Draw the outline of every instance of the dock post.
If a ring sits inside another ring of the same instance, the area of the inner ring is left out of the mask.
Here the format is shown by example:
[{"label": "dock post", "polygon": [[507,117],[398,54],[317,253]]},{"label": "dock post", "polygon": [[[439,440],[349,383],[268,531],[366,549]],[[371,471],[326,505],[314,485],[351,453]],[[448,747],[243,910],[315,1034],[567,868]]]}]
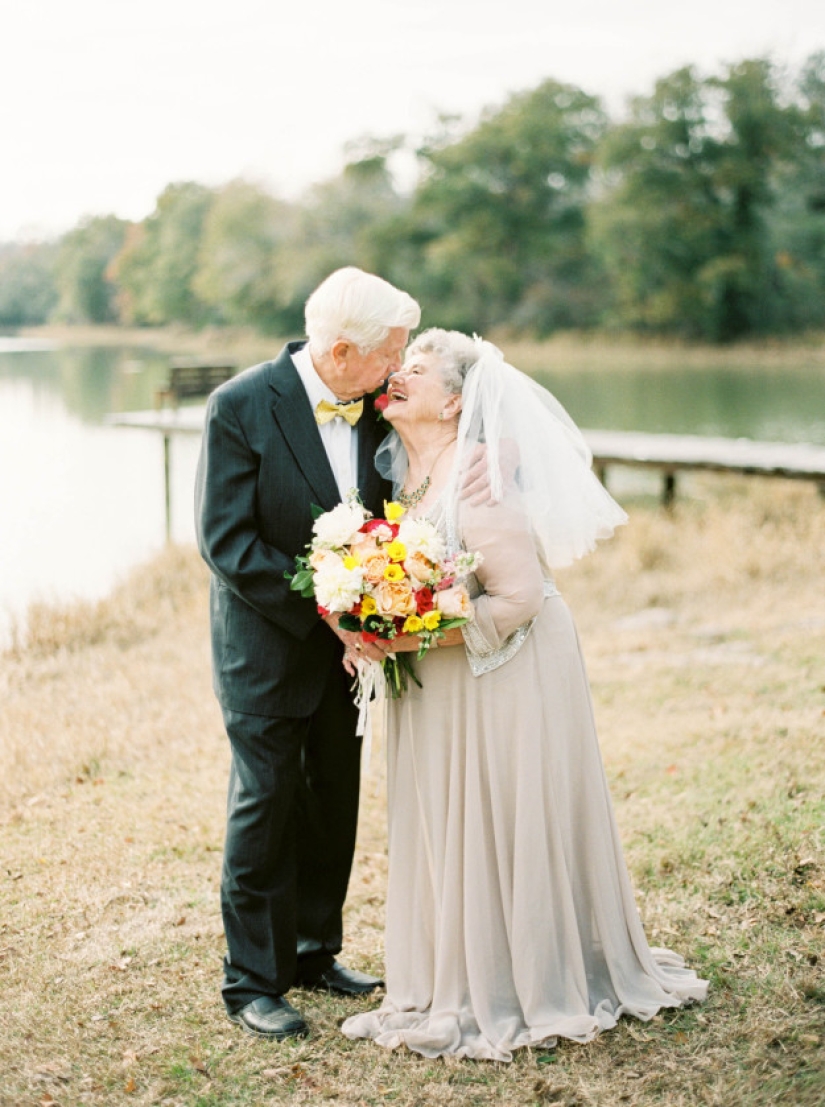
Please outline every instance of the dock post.
[{"label": "dock post", "polygon": [[671,507],[675,499],[676,491],[676,477],[674,471],[669,470],[664,472],[662,495],[662,504],[666,507]]},{"label": "dock post", "polygon": [[163,435],[164,470],[165,518],[165,538],[167,544],[171,543],[171,533],[172,529],[171,522],[171,436],[167,431]]}]

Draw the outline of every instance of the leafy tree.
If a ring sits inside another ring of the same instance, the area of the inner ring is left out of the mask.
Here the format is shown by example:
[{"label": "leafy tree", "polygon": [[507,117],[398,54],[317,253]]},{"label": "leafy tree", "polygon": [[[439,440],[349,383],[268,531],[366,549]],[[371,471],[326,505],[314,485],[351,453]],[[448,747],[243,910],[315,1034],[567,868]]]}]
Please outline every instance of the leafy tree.
[{"label": "leafy tree", "polygon": [[58,295],[54,280],[54,261],[57,247],[52,243],[8,243],[0,246],[0,325],[13,327],[40,324],[47,321],[58,299]]},{"label": "leafy tree", "polygon": [[781,324],[776,293],[782,278],[769,231],[782,173],[797,160],[804,122],[797,104],[783,96],[776,69],[763,58],[731,65],[722,76],[701,80],[690,67],[658,81],[653,96],[634,101],[630,120],[612,130],[599,150],[602,192],[590,211],[590,241],[602,258],[611,282],[614,321],[620,325],[725,341],[750,333],[777,329]]},{"label": "leafy tree", "polygon": [[301,213],[294,206],[278,200],[254,184],[240,179],[229,183],[216,194],[204,222],[200,246],[198,267],[193,284],[194,292],[211,310],[218,321],[234,324],[257,326],[264,330],[276,330],[284,325],[284,310],[291,305],[291,289],[285,288],[279,257],[282,250],[294,241]]},{"label": "leafy tree", "polygon": [[718,255],[699,276],[709,308],[713,336],[725,341],[749,333],[776,329],[778,320],[773,306],[778,276],[767,229],[770,214],[776,200],[777,175],[782,166],[793,162],[800,137],[800,117],[796,105],[781,102],[778,74],[772,64],[763,58],[730,65],[725,76],[708,82],[721,93],[728,129],[720,144],[716,183],[725,216]]},{"label": "leafy tree", "polygon": [[801,134],[792,157],[777,168],[776,202],[768,220],[769,247],[776,264],[778,277],[774,300],[777,328],[797,330],[825,326],[825,52],[811,56],[803,67],[794,88],[794,97],[799,110]]},{"label": "leafy tree", "polygon": [[56,313],[61,320],[71,322],[107,323],[117,319],[116,295],[117,290],[109,271],[112,260],[122,247],[128,224],[113,215],[87,218],[61,238],[55,266],[55,278],[60,297]]},{"label": "leafy tree", "polygon": [[599,101],[574,87],[549,80],[530,92],[511,97],[500,110],[487,110],[476,128],[455,142],[450,134],[420,150],[424,170],[408,221],[423,260],[411,287],[444,323],[470,329],[502,324],[546,332],[560,326],[582,326],[596,318],[599,283],[585,241],[584,211],[595,148],[608,122]]},{"label": "leafy tree", "polygon": [[200,325],[208,320],[210,313],[195,291],[194,280],[197,271],[203,226],[214,196],[210,189],[194,182],[169,184],[158,198],[155,211],[144,221],[129,228],[123,248],[113,261],[111,271],[120,288],[118,300],[121,317],[128,323],[160,325],[174,321]]},{"label": "leafy tree", "polygon": [[398,194],[387,162],[400,140],[394,137],[386,140],[363,139],[349,147],[349,160],[340,174],[309,189],[302,206],[302,219],[296,228],[297,234],[291,246],[287,268],[291,274],[291,300],[303,303],[310,292],[331,270],[347,265],[354,265],[392,279],[395,242],[384,233],[404,208],[405,202]]},{"label": "leafy tree", "polygon": [[707,310],[696,278],[704,265],[718,253],[722,205],[713,184],[719,148],[704,84],[690,66],[657,81],[653,96],[632,101],[630,120],[612,129],[599,149],[600,194],[589,210],[589,236],[610,277],[614,323],[639,329],[678,331],[695,336],[702,334]]}]

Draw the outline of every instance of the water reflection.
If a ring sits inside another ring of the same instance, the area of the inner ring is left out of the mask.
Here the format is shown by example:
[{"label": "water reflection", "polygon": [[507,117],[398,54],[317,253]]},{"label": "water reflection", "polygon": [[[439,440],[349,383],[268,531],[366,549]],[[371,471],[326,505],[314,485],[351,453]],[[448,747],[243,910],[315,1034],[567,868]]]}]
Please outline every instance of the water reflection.
[{"label": "water reflection", "polygon": [[554,392],[580,425],[597,429],[611,429],[657,433],[677,433],[825,444],[825,375],[820,369],[747,371],[714,367],[707,369],[656,369],[589,371],[566,374],[536,374],[539,380]]},{"label": "water reflection", "polygon": [[[163,463],[160,440],[149,432],[127,432],[103,425],[103,417],[112,410],[133,410],[151,407],[153,394],[166,373],[167,359],[151,350],[98,348],[82,350],[16,350],[0,354],[0,645],[8,639],[10,626],[36,598],[48,601],[104,596],[124,572],[162,546],[164,540]],[[198,442],[180,442],[173,449],[174,538],[187,542],[193,538],[191,494]]]},{"label": "water reflection", "polygon": [[54,394],[59,397],[68,414],[75,415],[86,423],[100,423],[108,412],[116,410],[138,410],[152,406],[154,393],[166,376],[169,358],[154,351],[131,347],[60,349],[4,352],[0,344],[0,381],[21,380],[29,383],[35,395]]}]

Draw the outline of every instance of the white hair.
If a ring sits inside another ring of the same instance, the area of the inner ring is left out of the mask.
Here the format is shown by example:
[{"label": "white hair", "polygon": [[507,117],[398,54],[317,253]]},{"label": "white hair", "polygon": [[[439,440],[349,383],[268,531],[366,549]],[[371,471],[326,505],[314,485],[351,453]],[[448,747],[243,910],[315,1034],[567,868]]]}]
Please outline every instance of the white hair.
[{"label": "white hair", "polygon": [[461,394],[468,371],[479,361],[479,346],[475,339],[461,332],[435,328],[431,328],[418,335],[406,351],[407,358],[416,353],[435,355],[439,360],[438,366],[446,391],[455,394]]},{"label": "white hair", "polygon": [[391,329],[401,327],[411,330],[419,325],[421,313],[419,305],[413,298],[381,278],[351,266],[335,271],[320,284],[310,296],[305,305],[306,332],[313,351],[318,354],[326,354],[338,340],[343,339],[355,345],[362,354],[368,354],[384,343]]}]

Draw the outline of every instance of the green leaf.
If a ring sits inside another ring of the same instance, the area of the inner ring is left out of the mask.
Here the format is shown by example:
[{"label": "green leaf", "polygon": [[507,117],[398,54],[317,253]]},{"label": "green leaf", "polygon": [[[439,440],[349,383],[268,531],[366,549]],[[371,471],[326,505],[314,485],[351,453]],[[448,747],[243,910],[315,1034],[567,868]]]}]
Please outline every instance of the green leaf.
[{"label": "green leaf", "polygon": [[465,617],[451,617],[440,622],[438,629],[440,631],[444,631],[465,625],[469,620]]}]

